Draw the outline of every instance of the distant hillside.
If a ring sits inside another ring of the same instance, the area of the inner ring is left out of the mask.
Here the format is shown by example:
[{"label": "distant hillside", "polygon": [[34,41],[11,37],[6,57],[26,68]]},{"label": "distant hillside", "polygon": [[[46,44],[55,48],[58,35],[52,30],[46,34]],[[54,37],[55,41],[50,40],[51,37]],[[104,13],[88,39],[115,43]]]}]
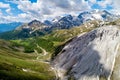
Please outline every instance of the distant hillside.
[{"label": "distant hillside", "polygon": [[28,23],[23,24],[12,31],[5,32],[0,34],[0,38],[4,39],[8,39],[6,40],[11,39],[20,39],[27,38],[31,37],[44,35],[47,31],[48,26],[47,26],[41,22],[37,20],[34,20]]},{"label": "distant hillside", "polygon": [[12,23],[1,23],[0,26],[0,33],[10,31],[14,30],[21,25],[23,24],[20,22],[14,22]]}]

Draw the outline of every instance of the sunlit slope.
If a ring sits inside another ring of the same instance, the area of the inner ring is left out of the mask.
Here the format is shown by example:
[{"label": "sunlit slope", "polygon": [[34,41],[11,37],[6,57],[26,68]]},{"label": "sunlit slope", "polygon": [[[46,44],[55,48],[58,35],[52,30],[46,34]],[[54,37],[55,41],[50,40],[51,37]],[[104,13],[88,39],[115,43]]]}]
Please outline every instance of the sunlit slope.
[{"label": "sunlit slope", "polygon": [[54,74],[51,70],[50,65],[41,61],[36,60],[36,56],[33,52],[33,54],[28,54],[18,51],[13,47],[10,45],[12,45],[11,43],[6,41],[0,40],[0,79],[5,80],[51,80],[55,78]]}]

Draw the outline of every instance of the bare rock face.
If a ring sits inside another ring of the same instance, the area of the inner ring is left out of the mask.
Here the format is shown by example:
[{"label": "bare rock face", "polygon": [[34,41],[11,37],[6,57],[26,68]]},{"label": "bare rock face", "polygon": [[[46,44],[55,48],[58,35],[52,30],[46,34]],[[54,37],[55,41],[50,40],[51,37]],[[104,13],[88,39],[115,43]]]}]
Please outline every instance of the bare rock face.
[{"label": "bare rock face", "polygon": [[120,60],[119,50],[120,40],[120,31],[117,26],[105,26],[96,29],[86,34],[80,35],[76,37],[64,47],[62,51],[57,55],[53,62],[55,70],[56,70],[57,74],[60,79],[61,80],[120,80],[120,61],[117,60]]}]

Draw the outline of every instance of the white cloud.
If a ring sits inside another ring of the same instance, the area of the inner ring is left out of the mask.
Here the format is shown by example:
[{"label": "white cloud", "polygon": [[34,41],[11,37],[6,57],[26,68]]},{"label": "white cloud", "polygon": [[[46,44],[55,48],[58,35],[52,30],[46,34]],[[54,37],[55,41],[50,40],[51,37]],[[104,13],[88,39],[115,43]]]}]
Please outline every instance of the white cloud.
[{"label": "white cloud", "polygon": [[[76,14],[78,12],[90,9],[90,7],[88,3],[89,2],[87,2],[83,0],[37,0],[37,2],[36,3],[32,3],[28,0],[21,0],[17,1],[11,2],[17,4],[18,9],[22,10],[25,13],[19,14],[16,16],[10,14],[7,16],[5,16],[1,17],[5,19],[3,20],[7,20],[9,23],[10,19],[12,21],[22,21],[27,22],[33,19],[37,19],[41,21],[42,21],[49,18],[50,20],[50,18],[54,18],[58,16],[60,16],[66,14]],[[7,8],[6,11],[8,13],[12,12],[11,11],[9,4],[7,4],[3,6],[5,7],[3,8]]]},{"label": "white cloud", "polygon": [[113,10],[111,10],[115,13],[116,13],[120,14],[120,0],[114,0],[112,6],[113,6]]},{"label": "white cloud", "polygon": [[[87,0],[89,1],[81,0],[37,0],[37,2],[36,3],[32,3],[28,0],[21,0],[17,1],[12,2],[16,4],[17,4],[18,9],[22,10],[25,13],[21,13],[16,16],[12,15],[11,15],[0,17],[0,19],[3,19],[9,21],[22,21],[27,22],[33,19],[37,19],[41,21],[50,18],[48,19],[53,18],[66,14],[71,14],[75,15],[77,13],[82,11],[91,10],[91,6],[95,4],[98,4],[102,8],[104,9],[109,5],[114,8],[110,11],[115,12],[120,12],[120,1],[118,0],[103,0],[99,1],[95,0]],[[6,12],[9,13],[11,12],[11,9],[9,4],[3,4],[1,1],[0,3],[0,8],[6,8]],[[2,14],[1,10],[0,13],[1,14]]]},{"label": "white cloud", "polygon": [[19,21],[28,22],[34,19],[38,19],[33,16],[29,14],[25,13],[22,13],[17,16],[17,17]]},{"label": "white cloud", "polygon": [[5,4],[1,2],[0,3],[0,8],[10,8],[10,5],[9,4]]},{"label": "white cloud", "polygon": [[3,15],[1,9],[0,10],[0,16],[2,16]]},{"label": "white cloud", "polygon": [[6,12],[9,14],[11,14],[11,8],[7,8],[9,9],[6,9]]},{"label": "white cloud", "polygon": [[99,1],[98,4],[99,5],[103,8],[105,8],[109,5],[112,5],[113,1],[114,0],[106,0],[102,1]]},{"label": "white cloud", "polygon": [[27,1],[21,1],[17,2],[18,6],[18,9],[22,10],[23,12],[29,15],[31,15],[35,18],[41,19],[40,12],[40,7],[39,3],[30,3],[32,2],[25,0]]},{"label": "white cloud", "polygon": [[25,1],[20,1],[15,3],[18,4],[18,9],[19,9],[28,14],[34,16],[32,17],[36,18],[40,20],[43,20],[49,18],[51,18],[65,14],[75,14],[77,12],[86,10],[90,9],[90,6],[87,4],[89,3],[83,0],[38,0],[37,3],[31,3],[31,2],[27,0]]},{"label": "white cloud", "polygon": [[98,1],[94,0],[90,0],[90,2],[94,4],[95,3]]},{"label": "white cloud", "polygon": [[[11,9],[11,8],[9,4],[5,4],[1,2],[0,3],[0,9],[4,9],[2,8],[7,9],[5,11],[9,14],[12,14],[10,13]],[[2,11],[1,12],[2,14]]]},{"label": "white cloud", "polygon": [[111,13],[120,14],[120,0],[103,0],[99,1],[95,0],[90,0],[86,2],[89,2],[90,7],[91,6],[95,4],[97,4],[102,8],[100,9],[105,9],[109,6],[112,8],[114,8],[110,10]]},{"label": "white cloud", "polygon": [[113,3],[114,8],[119,8],[120,10],[120,0],[114,0]]},{"label": "white cloud", "polygon": [[15,22],[29,22],[34,19],[37,19],[33,17],[33,16],[26,13],[22,13],[15,16],[13,15],[3,16],[5,15],[0,16],[0,23],[4,23]]}]

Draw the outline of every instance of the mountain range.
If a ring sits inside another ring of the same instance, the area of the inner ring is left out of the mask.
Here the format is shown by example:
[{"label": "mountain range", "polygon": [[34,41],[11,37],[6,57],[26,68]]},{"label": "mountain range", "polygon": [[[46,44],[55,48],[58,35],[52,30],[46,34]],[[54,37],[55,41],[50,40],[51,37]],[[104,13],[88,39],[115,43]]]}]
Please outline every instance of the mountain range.
[{"label": "mountain range", "polygon": [[108,21],[113,21],[119,18],[120,18],[120,16],[112,14],[104,10],[102,11],[96,10],[92,10],[94,11],[88,11],[82,12],[77,16],[68,15],[60,18],[57,19],[59,20],[54,19],[51,23],[52,25],[51,26],[52,28],[56,27],[60,29],[68,29],[72,27],[78,26],[86,22],[93,20]]},{"label": "mountain range", "polygon": [[[43,35],[51,33],[53,30],[66,29],[70,29],[70,28],[79,26],[84,24],[85,23],[96,20],[97,21],[101,21],[101,25],[103,21],[104,22],[110,22],[115,20],[119,18],[120,16],[116,15],[114,15],[104,10],[102,11],[96,10],[92,10],[94,11],[88,11],[82,12],[77,16],[67,15],[63,17],[60,16],[52,20],[53,21],[46,20],[43,22],[42,22],[38,20],[34,20],[28,23],[25,23],[18,27],[17,25],[15,29],[15,27],[14,26],[18,24],[14,23],[16,24],[12,26],[14,27],[11,27],[11,30],[15,30],[13,31],[2,33],[0,34],[0,38],[6,38],[6,35],[8,40],[9,39],[13,39],[24,38],[28,38],[34,36],[43,36]],[[7,35],[11,35],[12,36],[9,36]],[[6,29],[6,27],[3,28]],[[10,30],[9,28],[8,30]],[[14,35],[16,36],[13,36]]]},{"label": "mountain range", "polygon": [[20,29],[20,28],[22,29],[26,29],[24,28],[28,29],[29,28],[31,30],[30,33],[34,32],[34,31],[43,29],[47,30],[58,29],[69,29],[69,28],[82,25],[82,24],[87,22],[90,21],[94,20],[107,21],[113,21],[119,18],[120,18],[120,16],[112,14],[104,10],[103,11],[95,10],[91,10],[93,11],[88,11],[82,12],[77,16],[67,15],[63,17],[59,16],[60,17],[57,17],[51,21],[47,20],[43,21],[45,22],[41,22],[38,20],[34,20],[28,23],[23,24],[21,23],[15,23],[17,22],[6,24],[0,24],[0,32],[4,32],[9,31],[17,29],[15,28]]},{"label": "mountain range", "polygon": [[77,16],[67,15],[63,17],[59,16],[51,21],[47,20],[43,22],[36,20],[27,23],[23,23],[18,27],[17,27],[10,31],[0,33],[0,80],[120,80],[120,66],[120,31],[120,18],[118,15],[114,15],[104,10],[103,11],[93,10],[95,11],[90,11],[82,12]]}]

